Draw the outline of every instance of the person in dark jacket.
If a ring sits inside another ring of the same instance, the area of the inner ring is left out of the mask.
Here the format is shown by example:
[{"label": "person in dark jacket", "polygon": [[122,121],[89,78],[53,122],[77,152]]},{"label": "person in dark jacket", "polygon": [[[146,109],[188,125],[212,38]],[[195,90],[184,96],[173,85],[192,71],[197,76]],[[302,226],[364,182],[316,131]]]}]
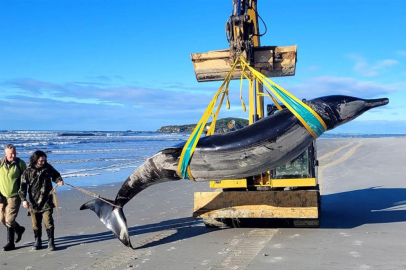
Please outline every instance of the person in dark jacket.
[{"label": "person in dark jacket", "polygon": [[[42,248],[41,240],[42,234],[42,219],[44,222],[48,237],[48,247],[51,251],[55,250],[54,237],[54,221],[52,216],[54,205],[53,200],[53,196],[51,192],[53,188],[51,183],[53,182],[60,186],[64,185],[64,182],[59,172],[50,165],[47,161],[47,156],[44,151],[37,150],[31,155],[29,167],[24,172],[21,178],[21,184],[19,192],[20,197],[23,202],[23,207],[29,209],[31,216],[35,238],[34,245],[35,250]],[[28,192],[29,202],[26,200],[28,188]]]}]

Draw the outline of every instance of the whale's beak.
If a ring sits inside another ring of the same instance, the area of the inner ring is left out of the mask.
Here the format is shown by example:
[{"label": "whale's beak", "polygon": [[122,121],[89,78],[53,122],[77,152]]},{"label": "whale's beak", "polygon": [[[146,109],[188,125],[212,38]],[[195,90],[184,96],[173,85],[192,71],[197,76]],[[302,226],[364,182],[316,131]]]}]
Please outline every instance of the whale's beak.
[{"label": "whale's beak", "polygon": [[387,98],[381,98],[379,99],[372,99],[366,100],[366,108],[370,109],[386,105],[389,103],[389,99]]}]

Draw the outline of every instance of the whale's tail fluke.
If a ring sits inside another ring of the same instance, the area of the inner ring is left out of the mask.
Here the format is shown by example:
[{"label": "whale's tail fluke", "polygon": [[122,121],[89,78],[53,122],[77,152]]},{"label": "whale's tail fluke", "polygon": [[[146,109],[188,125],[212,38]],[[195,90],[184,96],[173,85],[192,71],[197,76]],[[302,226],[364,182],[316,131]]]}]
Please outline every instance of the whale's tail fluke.
[{"label": "whale's tail fluke", "polygon": [[118,239],[125,245],[129,247],[132,247],[129,234],[125,216],[121,207],[116,207],[102,200],[98,199],[93,200],[89,201],[84,204],[80,207],[80,211],[81,210],[89,209],[95,212],[104,225],[113,232]]}]

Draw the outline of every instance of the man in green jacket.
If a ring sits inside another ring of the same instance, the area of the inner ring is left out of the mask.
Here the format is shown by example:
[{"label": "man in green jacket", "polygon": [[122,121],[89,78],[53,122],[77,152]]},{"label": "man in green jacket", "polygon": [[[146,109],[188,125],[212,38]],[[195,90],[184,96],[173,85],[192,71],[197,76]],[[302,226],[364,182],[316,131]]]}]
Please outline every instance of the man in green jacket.
[{"label": "man in green jacket", "polygon": [[24,161],[16,157],[16,150],[15,145],[9,144],[4,147],[4,158],[0,159],[0,220],[7,228],[7,244],[3,247],[3,251],[9,251],[15,249],[14,238],[14,234],[17,234],[16,243],[20,241],[25,229],[16,222],[16,218],[18,214],[21,202],[21,200],[18,193],[20,185],[22,172],[27,168]]}]

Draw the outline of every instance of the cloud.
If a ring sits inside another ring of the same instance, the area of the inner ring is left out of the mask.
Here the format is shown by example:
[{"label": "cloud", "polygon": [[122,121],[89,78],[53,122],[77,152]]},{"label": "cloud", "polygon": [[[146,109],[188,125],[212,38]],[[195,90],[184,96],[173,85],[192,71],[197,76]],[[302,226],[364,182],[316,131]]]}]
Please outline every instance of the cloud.
[{"label": "cloud", "polygon": [[[156,130],[163,125],[176,124],[186,120],[191,123],[196,122],[202,111],[185,113],[180,110],[175,110],[166,112],[159,110],[157,115],[154,108],[140,108],[116,107],[104,104],[81,104],[74,102],[59,101],[42,98],[26,98],[25,100],[19,99],[14,99],[0,100],[0,113],[3,115],[13,115],[13,117],[5,118],[0,122],[0,129],[14,130],[12,129],[23,130],[27,129],[34,130],[125,130],[129,129],[134,130]],[[175,120],[180,118],[182,121]]]},{"label": "cloud", "polygon": [[101,81],[105,81],[106,82],[107,81],[108,82],[112,81],[110,80],[112,79],[106,76],[98,76],[94,77],[94,78]]},{"label": "cloud", "polygon": [[98,76],[87,76],[84,81],[75,81],[74,83],[82,85],[95,86],[110,86],[123,84],[125,81],[123,77],[119,76],[113,76],[109,77],[109,76],[100,75]]},{"label": "cloud", "polygon": [[60,86],[49,82],[45,82],[36,80],[29,78],[25,78],[23,79],[19,79],[9,80],[2,83],[0,84],[6,87],[21,89],[34,94],[40,94],[42,90],[43,89],[47,89],[55,91],[61,91],[64,89]]},{"label": "cloud", "polygon": [[74,83],[74,84],[86,86],[102,86],[100,87],[112,85],[114,84],[110,83],[101,82],[89,81],[76,81],[72,83]]},{"label": "cloud", "polygon": [[374,77],[378,76],[381,71],[385,70],[385,69],[398,64],[399,63],[397,60],[391,59],[385,59],[377,62],[373,65],[370,65],[364,58],[354,54],[350,54],[352,55],[348,55],[349,58],[355,61],[355,65],[353,68],[354,71],[363,76],[370,77]]},{"label": "cloud", "polygon": [[312,72],[319,71],[321,68],[320,67],[316,65],[311,65],[313,66],[302,67],[301,70],[302,71]]},{"label": "cloud", "polygon": [[[211,93],[199,91],[198,93],[191,91],[173,91],[163,89],[126,85],[128,86],[115,86],[95,84],[90,83],[88,84],[73,82],[62,84],[58,84],[40,81],[28,78],[8,80],[2,84],[7,87],[20,90],[24,96],[45,98],[62,101],[70,101],[78,103],[114,105],[144,107],[152,106],[160,108],[182,108],[182,106],[196,106],[200,107],[204,104],[208,105]],[[13,92],[8,95],[18,97],[18,93]]]},{"label": "cloud", "polygon": [[397,51],[397,54],[401,56],[406,56],[406,50],[401,50]]},{"label": "cloud", "polygon": [[72,82],[70,83],[58,84],[26,78],[10,80],[1,83],[0,108],[0,115],[13,114],[13,121],[1,121],[0,129],[46,129],[93,130],[124,130],[128,129],[139,130],[155,130],[166,124],[180,124],[197,122],[211,100],[215,91],[196,91],[172,91],[154,88],[148,88],[137,86],[116,86],[84,85]]},{"label": "cloud", "polygon": [[310,78],[298,85],[288,86],[286,89],[295,95],[299,98],[313,98],[326,95],[338,95],[336,94],[355,96],[369,98],[382,95],[386,95],[393,92],[406,87],[404,84],[394,84],[386,85],[368,81],[360,81],[353,78],[343,77],[336,77],[322,76],[320,77]]},{"label": "cloud", "polygon": [[[171,90],[128,85],[126,86],[115,86],[85,85],[74,82],[61,84],[50,83],[27,78],[11,80],[2,83],[9,88],[19,89],[20,92],[13,91],[3,92],[3,98],[13,98],[25,100],[25,97],[32,97],[84,104],[101,104],[113,106],[118,106],[141,108],[151,107],[159,111],[163,109],[173,110],[175,108],[182,111],[204,110],[211,100],[217,89],[215,88],[195,87],[188,87],[180,83],[176,84],[177,88],[172,90],[173,85],[170,85]],[[405,83],[391,84],[381,84],[369,81],[360,81],[352,78],[344,77],[335,77],[321,76],[308,79],[297,85],[283,85],[284,88],[300,98],[312,98],[320,96],[337,94],[350,95],[364,97],[372,97],[387,94],[406,87]],[[230,85],[230,102],[232,106],[240,106],[239,91],[239,82]],[[244,101],[247,102],[246,91],[244,91]]]},{"label": "cloud", "polygon": [[375,120],[361,121],[355,120],[340,126],[336,128],[331,131],[328,131],[328,133],[342,133],[363,134],[406,134],[406,121],[380,121]]},{"label": "cloud", "polygon": [[[156,130],[164,125],[197,123],[208,105],[217,89],[216,87],[189,86],[180,84],[170,90],[144,87],[136,85],[116,86],[109,86],[93,84],[85,85],[73,82],[60,84],[26,78],[9,80],[1,84],[0,115],[13,115],[13,119],[0,122],[0,129],[97,130]],[[303,81],[297,85],[283,85],[286,89],[299,98],[309,99],[326,95],[340,94],[370,98],[378,96],[383,96],[406,87],[403,83],[384,85],[368,81],[360,81],[352,78],[334,77],[316,77]],[[219,118],[231,116],[247,118],[249,113],[241,111],[241,102],[239,96],[239,81],[230,84],[230,96],[231,110],[227,110],[224,102]],[[248,105],[247,91],[245,82],[244,101]],[[265,97],[265,104],[270,103],[270,99]],[[371,113],[370,119],[374,119]]]}]

